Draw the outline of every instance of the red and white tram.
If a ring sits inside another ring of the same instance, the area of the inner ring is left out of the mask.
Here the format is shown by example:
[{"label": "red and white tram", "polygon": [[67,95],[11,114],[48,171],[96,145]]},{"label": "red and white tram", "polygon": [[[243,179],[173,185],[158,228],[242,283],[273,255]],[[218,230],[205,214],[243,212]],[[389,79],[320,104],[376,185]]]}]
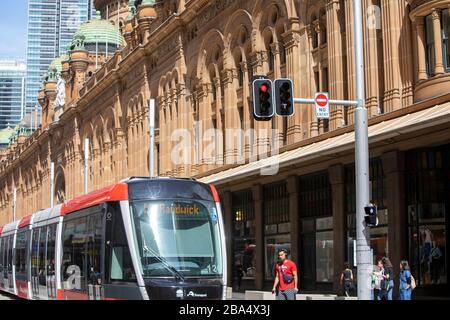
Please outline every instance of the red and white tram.
[{"label": "red and white tram", "polygon": [[194,299],[226,299],[226,253],[223,221],[219,196],[214,186],[206,185],[190,179],[156,178],[131,178],[112,186],[82,196],[50,209],[43,210],[0,228],[0,289],[26,299],[47,300],[87,300],[140,299],[149,300]]}]

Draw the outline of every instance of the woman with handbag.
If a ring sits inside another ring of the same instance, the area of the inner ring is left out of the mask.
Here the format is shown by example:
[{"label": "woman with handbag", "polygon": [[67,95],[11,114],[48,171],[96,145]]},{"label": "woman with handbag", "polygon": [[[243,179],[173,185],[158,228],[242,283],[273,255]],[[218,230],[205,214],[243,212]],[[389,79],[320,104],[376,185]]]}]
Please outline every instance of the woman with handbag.
[{"label": "woman with handbag", "polygon": [[411,300],[413,286],[412,281],[413,283],[413,279],[409,266],[408,261],[404,260],[400,262],[400,284],[399,288],[400,300]]},{"label": "woman with handbag", "polygon": [[279,251],[279,258],[280,262],[276,265],[276,275],[272,291],[272,293],[276,293],[277,300],[296,300],[296,295],[298,291],[298,284],[297,267],[295,263],[287,258],[287,251],[283,249]]}]

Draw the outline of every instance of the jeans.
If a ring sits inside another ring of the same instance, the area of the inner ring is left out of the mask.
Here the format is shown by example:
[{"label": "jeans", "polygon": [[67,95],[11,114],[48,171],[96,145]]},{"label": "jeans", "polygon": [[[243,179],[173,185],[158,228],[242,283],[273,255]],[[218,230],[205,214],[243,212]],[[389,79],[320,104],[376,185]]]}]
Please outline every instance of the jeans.
[{"label": "jeans", "polygon": [[378,299],[379,300],[393,300],[393,295],[394,281],[392,280],[389,281],[389,286],[387,290],[379,290]]},{"label": "jeans", "polygon": [[411,300],[412,290],[411,288],[407,289],[401,289],[400,292],[400,300]]}]

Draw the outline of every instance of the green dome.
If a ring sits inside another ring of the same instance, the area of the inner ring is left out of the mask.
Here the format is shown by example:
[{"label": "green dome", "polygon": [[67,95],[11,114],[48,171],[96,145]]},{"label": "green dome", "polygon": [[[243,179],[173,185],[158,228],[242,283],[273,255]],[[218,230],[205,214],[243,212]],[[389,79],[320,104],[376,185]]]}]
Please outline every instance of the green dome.
[{"label": "green dome", "polygon": [[95,44],[104,44],[108,43],[110,45],[125,46],[125,41],[118,27],[114,25],[108,20],[94,19],[81,25],[75,34],[72,43],[72,48],[77,47],[76,39],[82,38],[84,45]]},{"label": "green dome", "polygon": [[15,131],[14,129],[8,126],[7,128],[0,130],[0,145],[6,145],[10,143],[10,138],[14,135]]},{"label": "green dome", "polygon": [[69,57],[67,54],[64,54],[59,57],[53,60],[50,65],[48,69],[50,71],[54,69],[59,73],[62,71],[62,62],[70,58]]}]

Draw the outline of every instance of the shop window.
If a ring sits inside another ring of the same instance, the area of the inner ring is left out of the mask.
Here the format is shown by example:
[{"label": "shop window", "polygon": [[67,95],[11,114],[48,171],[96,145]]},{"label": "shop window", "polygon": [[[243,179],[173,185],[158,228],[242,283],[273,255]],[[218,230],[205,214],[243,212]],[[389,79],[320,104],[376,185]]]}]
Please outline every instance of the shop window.
[{"label": "shop window", "polygon": [[429,77],[434,76],[434,72],[436,64],[435,57],[435,49],[434,36],[433,23],[433,19],[431,15],[428,15],[425,19],[426,37],[427,59],[427,72]]},{"label": "shop window", "polygon": [[333,235],[334,237],[333,228],[333,218],[331,217],[316,219],[316,282],[333,282],[333,275],[334,270],[333,265],[333,250],[334,246]]},{"label": "shop window", "polygon": [[407,157],[407,172],[406,176],[409,235],[410,265],[417,282],[421,286],[448,284],[447,274],[446,249],[447,234],[446,223],[446,213],[449,209],[448,196],[450,192],[450,185],[449,181],[450,173],[450,146],[433,149],[408,152]]},{"label": "shop window", "polygon": [[256,245],[255,234],[256,236],[255,225],[255,218],[253,198],[251,189],[244,191],[232,194],[233,230],[234,268],[234,278],[239,290],[241,285],[240,280],[255,279],[256,268],[255,253]]},{"label": "shop window", "polygon": [[323,173],[310,176],[300,177],[300,186],[301,190],[300,195],[300,207],[301,217],[331,216],[332,214],[331,187],[329,182],[328,173]]},{"label": "shop window", "polygon": [[333,281],[333,249],[334,245],[332,201],[331,189],[328,174],[325,172],[308,176],[300,177],[300,201],[301,235],[301,251],[300,264],[302,271],[303,280],[302,288],[315,291],[317,283],[328,284]]},{"label": "shop window", "polygon": [[289,209],[289,197],[287,191],[287,186],[285,182],[268,185],[266,185],[263,192],[264,204],[264,209],[265,259],[265,275],[267,280],[273,279],[275,275],[275,269],[278,258],[278,253],[280,249],[286,249],[289,255],[291,246],[290,228]]}]

